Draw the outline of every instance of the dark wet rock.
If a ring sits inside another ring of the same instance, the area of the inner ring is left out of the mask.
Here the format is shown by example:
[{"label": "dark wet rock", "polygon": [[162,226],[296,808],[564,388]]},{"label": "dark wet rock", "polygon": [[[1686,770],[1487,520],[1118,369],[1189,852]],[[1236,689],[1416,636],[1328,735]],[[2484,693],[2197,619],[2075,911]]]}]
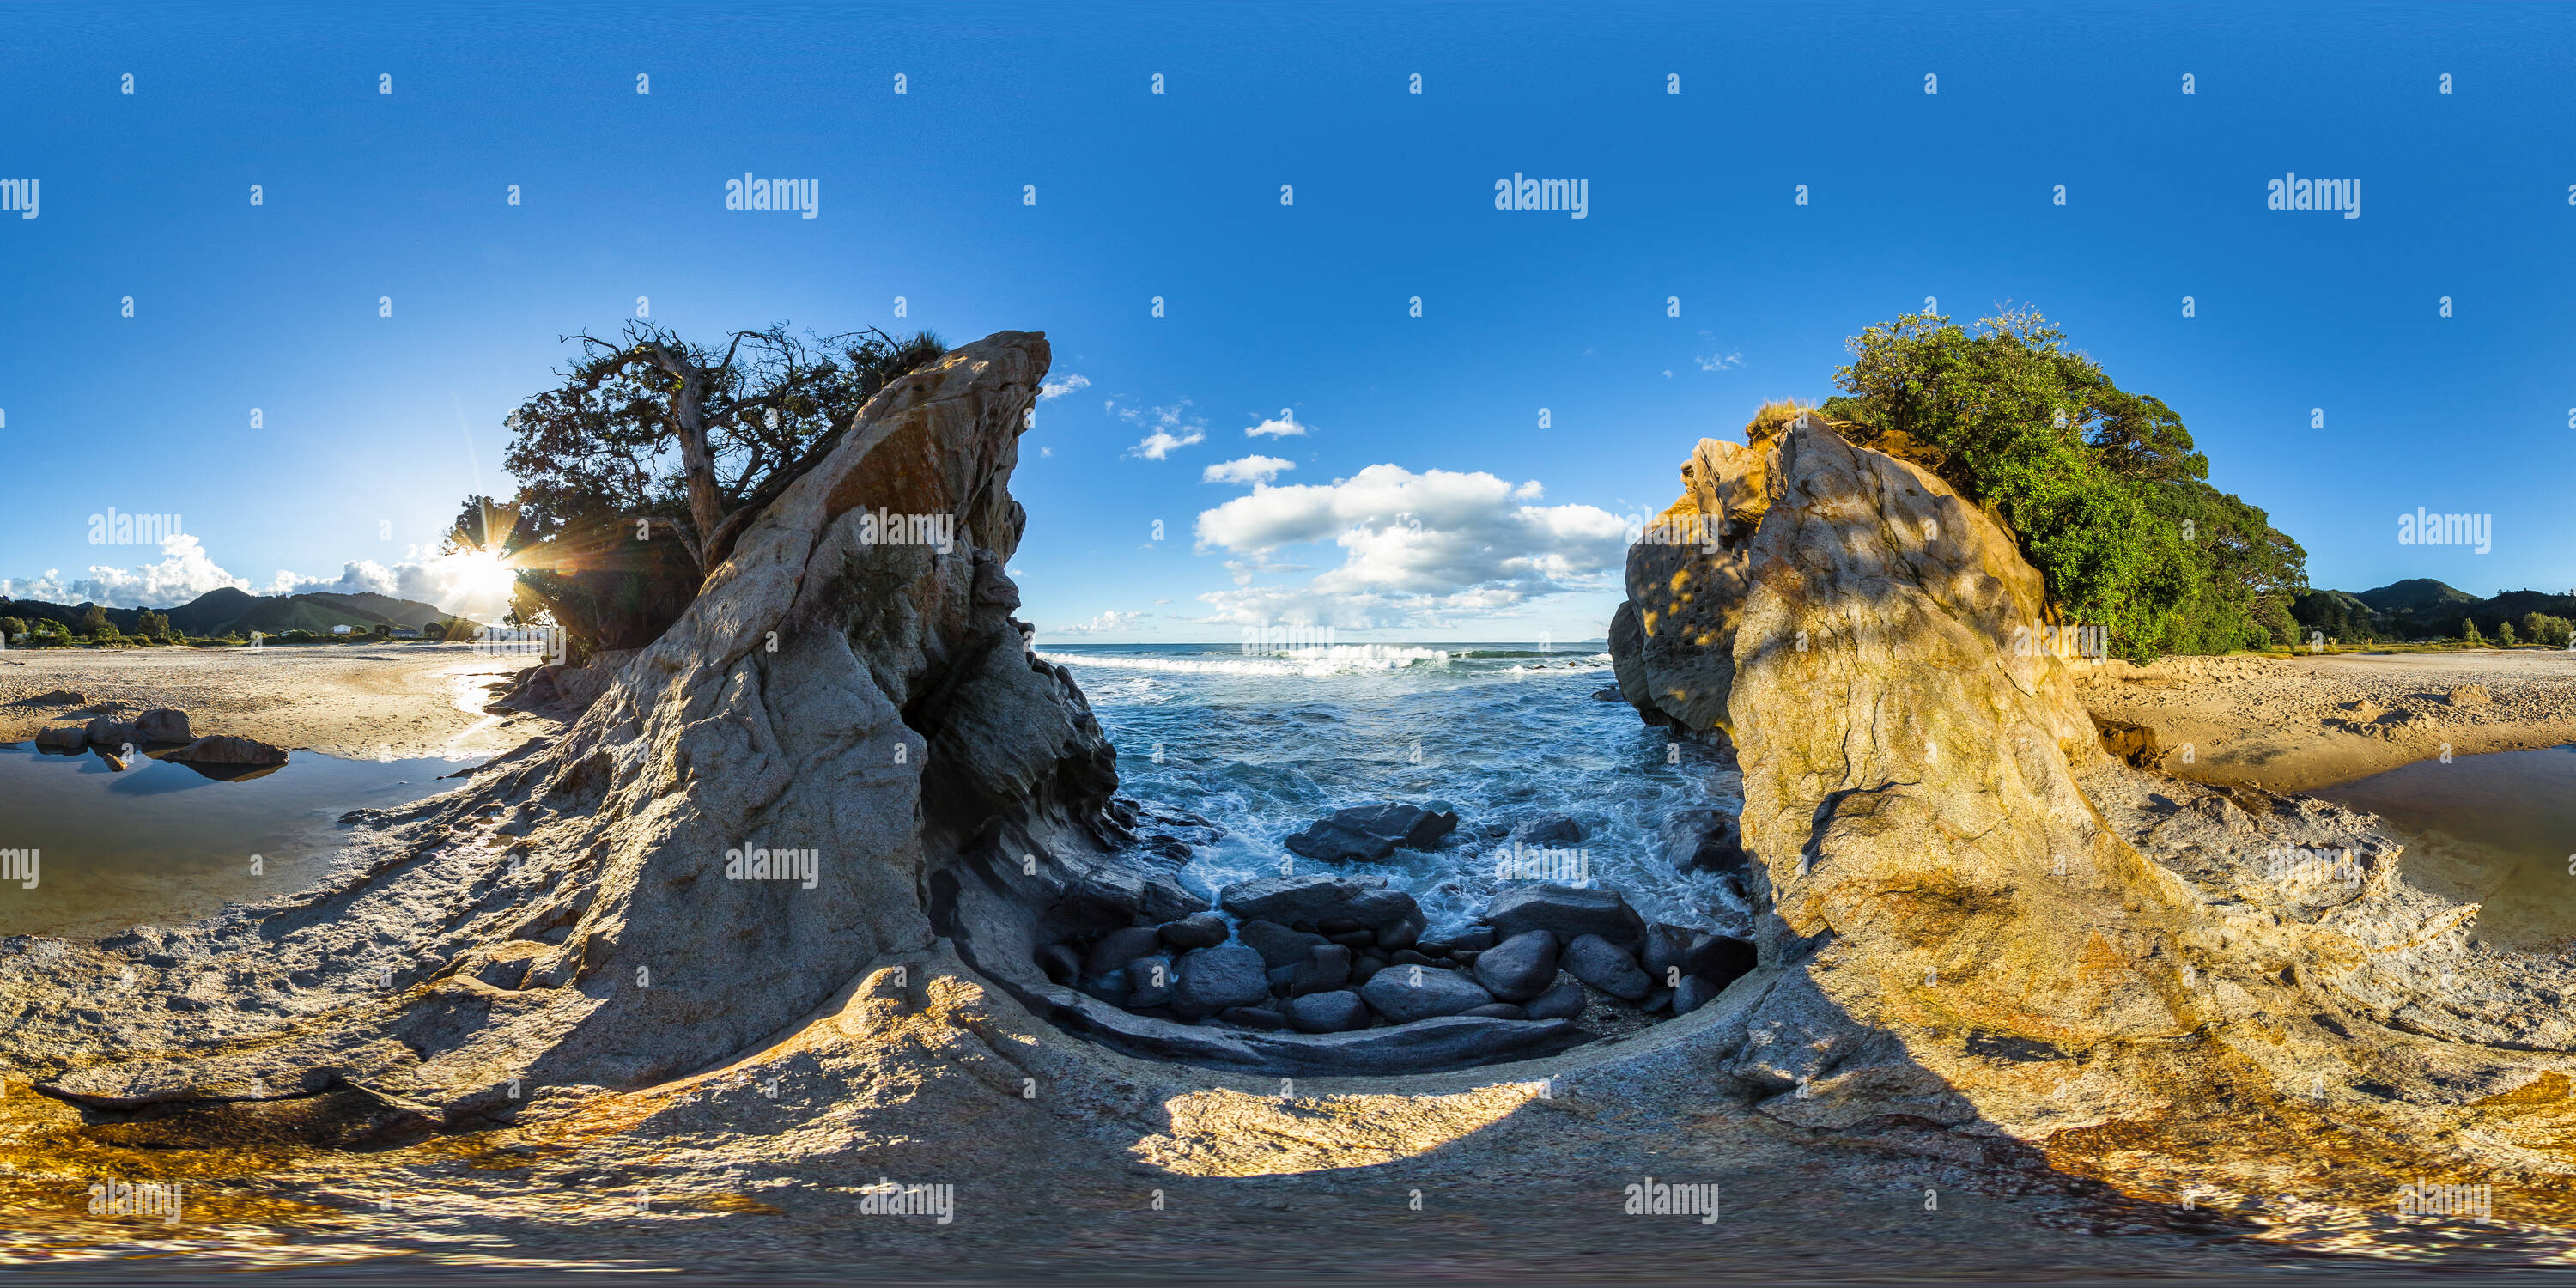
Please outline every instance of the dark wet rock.
[{"label": "dark wet rock", "polygon": [[1580,983],[1572,978],[1562,978],[1535,999],[1525,1004],[1523,1008],[1528,1018],[1534,1020],[1571,1020],[1580,1016],[1588,1005],[1588,996]]},{"label": "dark wet rock", "polygon": [[1474,950],[1453,949],[1447,956],[1447,963],[1461,968],[1472,968],[1480,954]]},{"label": "dark wet rock", "polygon": [[1525,1002],[1540,996],[1556,978],[1558,946],[1554,933],[1538,928],[1513,937],[1477,955],[1474,962],[1475,978],[1486,990],[1505,1002]]},{"label": "dark wet rock", "polygon": [[1133,959],[1125,966],[1125,975],[1130,991],[1124,1005],[1132,1009],[1161,1006],[1170,1002],[1175,992],[1177,973],[1173,963],[1167,956],[1155,955]]},{"label": "dark wet rock", "polygon": [[1286,993],[1301,968],[1300,964],[1285,964],[1265,970],[1265,978],[1271,992],[1282,995]]},{"label": "dark wet rock", "polygon": [[1321,861],[1384,861],[1396,848],[1429,849],[1456,828],[1459,818],[1446,802],[1432,801],[1428,807],[1391,803],[1340,810],[1283,840],[1283,845],[1293,853]]},{"label": "dark wet rock", "polygon": [[85,726],[54,726],[40,731],[34,740],[40,750],[79,752],[88,745],[87,732]]},{"label": "dark wet rock", "polygon": [[1494,946],[1505,936],[1493,926],[1476,926],[1453,935],[1445,942],[1444,951],[1461,949],[1469,951],[1480,951]]},{"label": "dark wet rock", "polygon": [[1591,697],[1596,700],[1610,702],[1624,701],[1624,696],[1618,688],[1614,686],[1593,691]]},{"label": "dark wet rock", "polygon": [[1179,920],[1165,923],[1156,929],[1164,943],[1181,950],[1212,947],[1224,942],[1229,934],[1229,926],[1221,915],[1209,912],[1201,912]]},{"label": "dark wet rock", "polygon": [[42,694],[17,700],[13,705],[48,705],[87,706],[90,701],[83,693],[72,690],[55,690]]},{"label": "dark wet rock", "polygon": [[1320,920],[1316,926],[1316,931],[1329,937],[1365,929],[1364,924],[1355,918],[1344,916],[1337,916]]},{"label": "dark wet rock", "polygon": [[1351,917],[1372,925],[1415,914],[1418,908],[1410,894],[1388,888],[1383,877],[1318,874],[1295,876],[1258,878],[1228,886],[1220,893],[1221,906],[1244,920],[1266,920],[1286,925],[1315,924],[1326,918]]},{"label": "dark wet rock", "polygon": [[1525,821],[1512,828],[1508,839],[1528,846],[1547,847],[1575,846],[1584,839],[1584,832],[1578,823],[1570,817],[1562,814],[1549,814]]},{"label": "dark wet rock", "polygon": [[1679,871],[1734,871],[1742,869],[1748,861],[1736,815],[1723,809],[1705,808],[1677,811],[1662,829],[1660,849],[1665,861]]},{"label": "dark wet rock", "polygon": [[1353,964],[1350,982],[1353,986],[1363,985],[1376,973],[1387,967],[1387,963],[1380,959],[1363,957]]},{"label": "dark wet rock", "polygon": [[1699,976],[1685,976],[1681,984],[1674,992],[1671,1002],[1672,1014],[1677,1017],[1689,1014],[1716,997],[1723,991],[1723,987]]},{"label": "dark wet rock", "polygon": [[1325,932],[1325,938],[1333,943],[1349,947],[1355,952],[1376,945],[1376,937],[1373,932],[1363,929],[1336,933]]},{"label": "dark wet rock", "polygon": [[1434,968],[1398,965],[1376,973],[1361,990],[1361,994],[1371,1007],[1397,1025],[1433,1017],[1456,1015],[1495,1000],[1486,990],[1462,973]]},{"label": "dark wet rock", "polygon": [[1495,1002],[1459,1013],[1464,1016],[1492,1018],[1507,1020],[1522,1020],[1528,1017],[1521,1006],[1506,1002]]},{"label": "dark wet rock", "polygon": [[1086,955],[1084,966],[1087,975],[1103,975],[1120,968],[1127,962],[1154,952],[1162,942],[1155,927],[1126,927],[1110,930],[1094,942]]},{"label": "dark wet rock", "polygon": [[1285,1013],[1291,1026],[1301,1033],[1345,1032],[1369,1027],[1373,1015],[1358,991],[1343,989],[1294,997],[1285,1005]]},{"label": "dark wet rock", "polygon": [[1082,974],[1083,957],[1072,945],[1058,942],[1045,945],[1036,951],[1035,960],[1047,977],[1060,983],[1072,981]]},{"label": "dark wet rock", "polygon": [[285,750],[247,738],[219,735],[200,738],[184,747],[166,754],[161,758],[190,763],[221,765],[282,765],[289,759]]},{"label": "dark wet rock", "polygon": [[1671,1005],[1677,990],[1657,984],[1640,1003],[1640,1009],[1651,1014],[1665,1012]]},{"label": "dark wet rock", "polygon": [[1508,891],[1492,899],[1482,917],[1498,935],[1506,937],[1539,928],[1548,929],[1566,944],[1583,935],[1597,936],[1621,944],[1634,945],[1643,938],[1644,922],[1615,890],[1543,884]]},{"label": "dark wet rock", "polygon": [[1435,966],[1439,964],[1435,958],[1420,951],[1411,949],[1396,951],[1390,954],[1388,960],[1392,965],[1412,965]]},{"label": "dark wet rock", "polygon": [[1240,926],[1238,935],[1242,943],[1259,953],[1266,967],[1293,966],[1306,960],[1309,948],[1328,942],[1320,935],[1294,930],[1274,922],[1249,919]]},{"label": "dark wet rock", "polygon": [[1564,969],[1583,982],[1623,1000],[1641,1001],[1657,986],[1641,969],[1629,951],[1597,935],[1585,934],[1576,937],[1567,944],[1560,961]]},{"label": "dark wet rock", "polygon": [[1270,991],[1259,952],[1237,943],[1190,951],[1178,963],[1179,974],[1173,1002],[1176,1008],[1186,1013],[1208,1014],[1239,1006],[1251,1006],[1267,1000]]},{"label": "dark wet rock", "polygon": [[1427,926],[1426,920],[1416,911],[1376,926],[1373,935],[1376,945],[1390,951],[1415,946]]},{"label": "dark wet rock", "polygon": [[1273,1031],[1288,1029],[1290,1022],[1289,1017],[1277,1011],[1256,1007],[1232,1007],[1221,1012],[1216,1016],[1219,1020],[1251,1028]]},{"label": "dark wet rock", "polygon": [[166,708],[155,708],[142,711],[133,723],[141,741],[148,744],[188,743],[194,740],[188,714],[182,710]]},{"label": "dark wet rock", "polygon": [[1325,943],[1311,948],[1306,962],[1294,968],[1287,992],[1293,996],[1342,989],[1349,981],[1353,966],[1353,953],[1347,946]]}]

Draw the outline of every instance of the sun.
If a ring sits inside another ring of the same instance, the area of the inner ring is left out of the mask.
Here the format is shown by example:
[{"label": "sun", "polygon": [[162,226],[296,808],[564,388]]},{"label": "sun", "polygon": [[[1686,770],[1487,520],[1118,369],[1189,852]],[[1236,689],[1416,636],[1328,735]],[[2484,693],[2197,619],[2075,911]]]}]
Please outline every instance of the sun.
[{"label": "sun", "polygon": [[518,570],[499,554],[484,549],[467,549],[453,552],[441,558],[441,573],[456,591],[473,600],[498,599],[506,602],[516,585]]}]

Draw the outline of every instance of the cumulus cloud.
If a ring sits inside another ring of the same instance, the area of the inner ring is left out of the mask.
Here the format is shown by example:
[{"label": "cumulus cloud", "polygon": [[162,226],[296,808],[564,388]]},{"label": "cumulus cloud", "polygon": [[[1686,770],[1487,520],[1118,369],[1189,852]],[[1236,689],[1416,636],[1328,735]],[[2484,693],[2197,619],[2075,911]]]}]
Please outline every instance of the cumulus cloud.
[{"label": "cumulus cloud", "polygon": [[194,534],[175,534],[162,541],[160,562],[132,569],[104,565],[90,565],[86,577],[63,578],[58,570],[48,569],[40,578],[0,579],[0,595],[65,604],[92,603],[115,608],[162,608],[186,603],[216,588],[250,589],[249,581],[232,576],[213,562]]},{"label": "cumulus cloud", "polygon": [[1265,484],[1281,472],[1295,469],[1294,463],[1285,459],[1261,455],[1253,455],[1236,460],[1208,466],[1203,472],[1202,481],[1210,483]]},{"label": "cumulus cloud", "polygon": [[[1239,589],[1202,594],[1220,623],[1278,623],[1356,627],[1436,624],[1451,617],[1507,610],[1535,596],[1599,587],[1624,561],[1628,535],[1624,519],[1591,505],[1540,505],[1544,489],[1535,481],[1513,484],[1492,474],[1431,470],[1417,474],[1394,464],[1376,464],[1328,485],[1266,486],[1200,514],[1194,528],[1199,549],[1225,549]],[[1293,569],[1272,559],[1284,547],[1328,541],[1342,548],[1344,561],[1300,586],[1253,586],[1253,574]]]},{"label": "cumulus cloud", "polygon": [[1087,378],[1078,374],[1068,373],[1063,376],[1049,379],[1042,382],[1040,390],[1040,401],[1049,400],[1087,388],[1093,383]]},{"label": "cumulus cloud", "polygon": [[1693,358],[1701,370],[1708,373],[1743,366],[1743,357],[1739,350],[1724,349],[1718,346],[1713,335],[1705,330],[1699,333],[1705,352]]},{"label": "cumulus cloud", "polygon": [[1124,454],[1151,460],[1164,460],[1172,451],[1204,441],[1205,422],[1189,413],[1189,401],[1184,399],[1174,406],[1144,409],[1118,406],[1114,400],[1105,402],[1104,407],[1122,419],[1149,428],[1149,433]]},{"label": "cumulus cloud", "polygon": [[1293,409],[1283,408],[1277,418],[1264,420],[1244,431],[1247,437],[1274,437],[1303,436],[1313,427],[1299,423],[1294,419]]},{"label": "cumulus cloud", "polygon": [[1069,625],[1058,628],[1055,634],[1078,636],[1132,629],[1150,615],[1136,612],[1123,612],[1115,610],[1106,610],[1088,622]]},{"label": "cumulus cloud", "polygon": [[93,564],[82,577],[64,578],[57,569],[28,579],[0,579],[0,596],[67,604],[90,602],[113,608],[168,608],[186,604],[213,590],[229,588],[257,595],[280,596],[317,592],[346,594],[373,593],[427,603],[451,613],[506,609],[505,599],[493,593],[491,570],[420,546],[409,547],[403,559],[389,567],[370,560],[347,561],[337,577],[314,577],[282,569],[263,587],[217,566],[194,534],[177,534],[162,542],[160,562],[133,568]]}]

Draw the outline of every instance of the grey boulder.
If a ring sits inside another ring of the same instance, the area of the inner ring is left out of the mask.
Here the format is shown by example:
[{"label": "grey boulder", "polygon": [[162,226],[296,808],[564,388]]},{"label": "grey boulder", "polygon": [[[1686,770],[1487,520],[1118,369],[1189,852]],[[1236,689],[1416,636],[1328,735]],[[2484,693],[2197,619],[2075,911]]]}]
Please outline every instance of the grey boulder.
[{"label": "grey boulder", "polygon": [[1508,839],[1528,846],[1547,847],[1560,847],[1576,845],[1584,839],[1584,831],[1571,817],[1560,814],[1549,814],[1522,822],[1512,829]]},{"label": "grey boulder", "polygon": [[1160,925],[1158,932],[1163,942],[1175,948],[1185,950],[1215,946],[1224,942],[1230,929],[1222,916],[1204,912]]},{"label": "grey boulder", "polygon": [[1181,1010],[1195,1014],[1212,1014],[1229,1008],[1254,1006],[1269,999],[1269,987],[1260,953],[1244,945],[1230,944],[1190,951],[1178,963],[1179,976],[1172,1001]]},{"label": "grey boulder", "polygon": [[1322,935],[1292,930],[1275,922],[1252,920],[1243,923],[1238,932],[1240,942],[1258,952],[1267,968],[1297,965],[1305,961],[1311,948],[1328,942]]},{"label": "grey boulder", "polygon": [[1397,1024],[1428,1018],[1457,1015],[1496,1000],[1465,974],[1431,967],[1398,966],[1379,971],[1361,988],[1361,996],[1375,1010]]},{"label": "grey boulder", "polygon": [[1588,997],[1581,984],[1572,979],[1564,979],[1549,988],[1536,999],[1525,1004],[1523,1008],[1526,1017],[1533,1020],[1571,1020],[1579,1017],[1588,1006]]},{"label": "grey boulder", "polygon": [[1384,877],[1318,874],[1298,876],[1258,878],[1224,887],[1218,899],[1224,909],[1246,920],[1265,920],[1293,926],[1346,917],[1365,925],[1376,925],[1415,914],[1419,909],[1410,894],[1388,888]]},{"label": "grey boulder", "polygon": [[1107,932],[1094,942],[1085,959],[1084,974],[1090,976],[1105,975],[1124,966],[1129,961],[1154,953],[1162,942],[1155,927],[1124,927]]},{"label": "grey boulder", "polygon": [[1530,1001],[1546,990],[1557,975],[1558,943],[1552,931],[1533,928],[1478,953],[1473,968],[1478,983],[1499,1000],[1516,1003]]},{"label": "grey boulder", "polygon": [[150,744],[186,743],[193,741],[188,714],[181,709],[155,708],[142,711],[133,724],[143,742]]},{"label": "grey boulder", "polygon": [[184,747],[167,754],[166,759],[202,764],[231,765],[282,765],[289,759],[285,751],[274,746],[243,737],[217,735],[200,738]]},{"label": "grey boulder", "polygon": [[1175,991],[1176,971],[1171,959],[1158,955],[1136,958],[1127,964],[1125,970],[1130,992],[1124,1004],[1132,1009],[1165,1005],[1171,1001]]},{"label": "grey boulder", "polygon": [[1671,1002],[1672,1013],[1677,1017],[1688,1014],[1715,998],[1723,990],[1722,986],[1696,975],[1684,977],[1681,984],[1674,992]]},{"label": "grey boulder", "polygon": [[1625,949],[1597,935],[1584,934],[1568,943],[1561,960],[1564,969],[1586,984],[1619,998],[1634,1002],[1646,998],[1655,987],[1655,982],[1640,969],[1634,957]]},{"label": "grey boulder", "polygon": [[1292,1028],[1305,1033],[1324,1033],[1352,1031],[1368,1027],[1371,1021],[1371,1011],[1359,993],[1345,989],[1304,995],[1290,999],[1283,1008]]},{"label": "grey boulder", "polygon": [[1322,861],[1384,861],[1395,848],[1429,849],[1456,828],[1459,818],[1446,802],[1432,801],[1429,808],[1398,803],[1343,809],[1284,839],[1283,843],[1292,853]]},{"label": "grey boulder", "polygon": [[1637,944],[1643,936],[1644,922],[1615,890],[1573,887],[1557,884],[1542,884],[1498,894],[1489,904],[1482,919],[1504,938],[1533,929],[1548,929],[1563,943],[1588,934],[1623,944]]}]

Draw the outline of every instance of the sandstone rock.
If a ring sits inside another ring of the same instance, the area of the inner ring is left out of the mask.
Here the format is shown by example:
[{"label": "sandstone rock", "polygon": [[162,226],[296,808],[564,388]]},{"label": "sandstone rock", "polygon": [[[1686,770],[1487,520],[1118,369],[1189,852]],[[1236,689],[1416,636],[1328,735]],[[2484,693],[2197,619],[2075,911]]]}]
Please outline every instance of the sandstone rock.
[{"label": "sandstone rock", "polygon": [[193,741],[188,714],[182,710],[163,708],[155,708],[142,711],[135,720],[135,728],[143,742],[151,744],[187,743]]},{"label": "sandstone rock", "polygon": [[78,725],[49,727],[36,734],[35,743],[39,750],[78,752],[88,746],[87,727]]},{"label": "sandstone rock", "polygon": [[2159,748],[2154,730],[2145,726],[2095,716],[2091,716],[2101,748],[2105,753],[2140,769],[2154,769],[2161,763],[2164,754]]},{"label": "sandstone rock", "polygon": [[1230,933],[1228,925],[1222,917],[1213,913],[1199,913],[1180,920],[1165,923],[1158,927],[1158,934],[1164,943],[1183,950],[1215,946],[1224,942]]},{"label": "sandstone rock", "polygon": [[2492,694],[2483,684],[2470,684],[2451,688],[2445,696],[2446,704],[2455,707],[2484,706],[2492,704]]},{"label": "sandstone rock", "polygon": [[215,735],[197,739],[183,748],[164,754],[163,759],[206,765],[237,766],[283,765],[288,761],[288,754],[282,749],[254,740],[237,736]]},{"label": "sandstone rock", "polygon": [[1252,1006],[1269,999],[1270,988],[1260,954],[1247,946],[1232,944],[1190,951],[1177,964],[1178,975],[1173,1004],[1187,1014],[1211,1014],[1231,1007]]},{"label": "sandstone rock", "polygon": [[1313,993],[1292,998],[1287,1004],[1285,1013],[1292,1027],[1303,1033],[1327,1033],[1351,1031],[1368,1027],[1373,1016],[1359,992],[1346,990]]},{"label": "sandstone rock", "polygon": [[1398,1025],[1434,1017],[1457,1015],[1496,1000],[1464,974],[1434,967],[1393,966],[1374,975],[1360,990],[1361,996],[1376,1011]]},{"label": "sandstone rock", "polygon": [[1584,934],[1577,936],[1567,944],[1561,958],[1563,969],[1585,983],[1624,1000],[1637,1001],[1646,997],[1657,985],[1639,968],[1636,958],[1627,950],[1597,935]]},{"label": "sandstone rock", "polygon": [[1525,1002],[1539,996],[1555,979],[1557,972],[1558,943],[1552,931],[1532,928],[1478,954],[1473,968],[1477,982],[1496,998],[1506,1002]]},{"label": "sandstone rock", "polygon": [[71,690],[54,690],[42,694],[18,700],[15,705],[59,705],[82,706],[88,705],[90,701],[82,692]]},{"label": "sandstone rock", "polygon": [[1293,853],[1322,861],[1384,861],[1396,848],[1429,849],[1457,826],[1458,818],[1445,802],[1433,801],[1426,807],[1395,803],[1343,809],[1284,839],[1283,845]]},{"label": "sandstone rock", "polygon": [[1415,914],[1418,906],[1409,894],[1388,888],[1384,877],[1315,874],[1284,877],[1258,878],[1228,886],[1219,894],[1221,907],[1245,920],[1267,920],[1286,925],[1313,924],[1330,917],[1351,917],[1369,925]]},{"label": "sandstone rock", "polygon": [[1562,943],[1588,933],[1626,944],[1638,943],[1645,925],[1616,890],[1542,884],[1507,891],[1490,901],[1482,917],[1498,936],[1513,936],[1531,929],[1550,929]]}]

